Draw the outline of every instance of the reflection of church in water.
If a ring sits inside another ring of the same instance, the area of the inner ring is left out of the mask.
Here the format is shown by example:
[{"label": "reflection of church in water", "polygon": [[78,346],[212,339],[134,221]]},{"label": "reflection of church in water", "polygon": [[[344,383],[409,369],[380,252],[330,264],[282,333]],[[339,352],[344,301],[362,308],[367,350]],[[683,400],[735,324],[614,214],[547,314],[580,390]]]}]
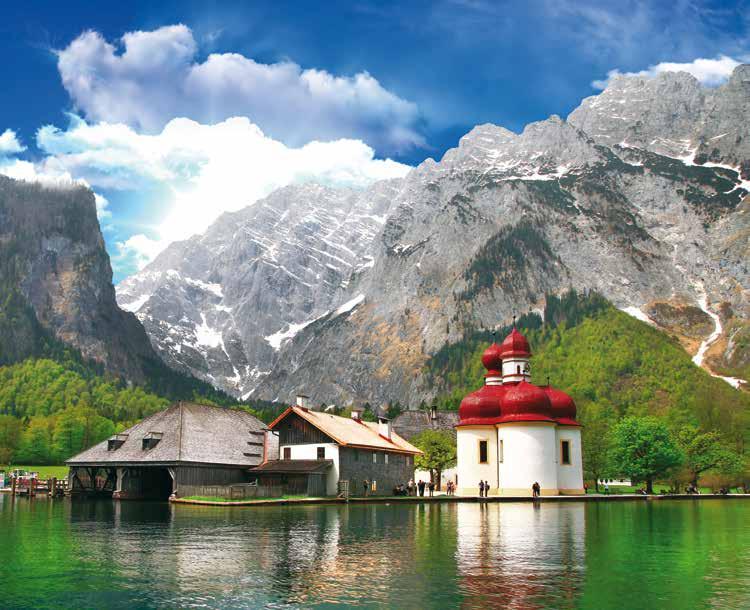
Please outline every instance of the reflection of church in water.
[{"label": "reflection of church in water", "polygon": [[583,494],[582,453],[580,425],[576,420],[576,406],[569,395],[549,385],[540,387],[530,383],[530,347],[525,337],[514,328],[500,345],[494,343],[483,353],[482,362],[487,371],[483,387],[465,397],[460,405],[457,432],[457,475],[460,494],[476,495],[479,481],[488,481],[490,488],[489,495],[527,496],[532,494],[532,483],[539,482],[542,495]]}]

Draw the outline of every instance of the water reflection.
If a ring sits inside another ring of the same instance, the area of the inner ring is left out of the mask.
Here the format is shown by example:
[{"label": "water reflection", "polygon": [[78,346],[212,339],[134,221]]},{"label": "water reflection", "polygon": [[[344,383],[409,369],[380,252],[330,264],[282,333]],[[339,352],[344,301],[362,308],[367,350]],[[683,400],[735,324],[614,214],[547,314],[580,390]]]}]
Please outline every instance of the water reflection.
[{"label": "water reflection", "polygon": [[458,565],[467,607],[491,606],[513,608],[574,607],[582,586],[585,570],[585,507],[584,503],[566,504],[509,504],[458,504]]},{"label": "water reflection", "polygon": [[0,496],[0,578],[3,607],[76,608],[158,608],[167,607],[250,608],[323,607],[348,605],[403,608],[488,607],[521,608],[615,608],[637,599],[641,607],[748,607],[750,545],[750,503],[616,503],[604,505],[576,503],[509,504],[377,505],[241,508],[174,506],[164,503],[10,499]]}]

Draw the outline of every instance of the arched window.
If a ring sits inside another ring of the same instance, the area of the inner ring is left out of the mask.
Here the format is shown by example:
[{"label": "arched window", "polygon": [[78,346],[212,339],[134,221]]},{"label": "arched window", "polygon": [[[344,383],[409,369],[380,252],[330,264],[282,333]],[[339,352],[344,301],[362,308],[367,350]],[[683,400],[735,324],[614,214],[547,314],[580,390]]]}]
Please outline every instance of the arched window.
[{"label": "arched window", "polygon": [[517,367],[517,374],[520,375],[521,373],[521,367],[519,364]]}]

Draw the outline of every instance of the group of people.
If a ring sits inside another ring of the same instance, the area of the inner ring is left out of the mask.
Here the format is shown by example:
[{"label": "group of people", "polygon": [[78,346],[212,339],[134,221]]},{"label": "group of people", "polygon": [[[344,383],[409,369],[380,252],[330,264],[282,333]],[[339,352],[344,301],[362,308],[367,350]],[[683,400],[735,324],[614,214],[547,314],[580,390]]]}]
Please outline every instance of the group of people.
[{"label": "group of people", "polygon": [[487,497],[489,492],[490,486],[489,482],[485,480],[480,480],[479,485],[479,497]]}]

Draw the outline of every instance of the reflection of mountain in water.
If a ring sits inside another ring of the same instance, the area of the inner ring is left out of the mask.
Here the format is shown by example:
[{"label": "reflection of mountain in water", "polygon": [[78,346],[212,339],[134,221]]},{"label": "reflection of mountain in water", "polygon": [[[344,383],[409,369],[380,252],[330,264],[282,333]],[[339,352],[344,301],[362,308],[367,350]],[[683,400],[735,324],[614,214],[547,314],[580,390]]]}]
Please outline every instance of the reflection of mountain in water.
[{"label": "reflection of mountain in water", "polygon": [[541,505],[484,503],[486,504],[458,504],[458,570],[461,576],[461,588],[470,607],[477,606],[512,608],[573,607],[580,594],[585,574],[585,505],[581,503],[560,504],[546,503]]}]

